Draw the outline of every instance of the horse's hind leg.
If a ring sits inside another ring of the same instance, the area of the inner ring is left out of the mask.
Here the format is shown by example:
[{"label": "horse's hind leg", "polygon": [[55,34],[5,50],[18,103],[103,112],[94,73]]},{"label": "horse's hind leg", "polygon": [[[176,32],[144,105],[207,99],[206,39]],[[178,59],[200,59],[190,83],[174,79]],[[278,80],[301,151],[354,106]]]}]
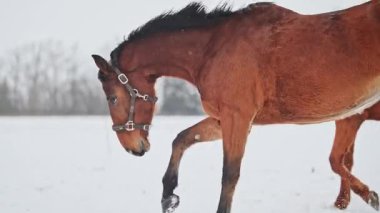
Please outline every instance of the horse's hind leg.
[{"label": "horse's hind leg", "polygon": [[172,152],[169,164],[165,174],[162,181],[163,183],[162,208],[164,213],[173,212],[175,208],[179,205],[179,197],[173,193],[178,184],[178,170],[182,156],[187,148],[196,143],[221,139],[221,130],[219,121],[210,117],[205,119],[193,126],[179,133],[173,142],[172,147]]},{"label": "horse's hind leg", "polygon": [[[336,122],[336,132],[334,144],[340,144],[339,149],[343,149],[341,150],[344,151],[342,158],[343,158],[340,166],[343,166],[350,173],[352,169],[353,165],[353,157],[355,142],[356,135],[364,119],[361,119],[361,115],[355,115],[355,116]],[[349,204],[351,196],[351,188],[349,179],[341,177],[341,182],[340,191],[335,202],[335,206],[340,209],[345,209]],[[333,155],[334,149],[330,157],[331,166],[338,167],[333,164]]]},{"label": "horse's hind leg", "polygon": [[[350,184],[349,180],[342,178],[341,179],[341,183],[339,195],[337,197],[335,202],[335,206],[340,209],[346,209],[349,204],[351,197],[351,191]],[[353,165],[353,154],[354,152],[355,140],[350,147],[344,155],[344,160],[343,158],[344,164],[344,165],[347,169],[350,173],[351,172]]]},{"label": "horse's hind leg", "polygon": [[368,190],[370,189],[358,179],[350,173],[353,165],[353,156],[355,139],[358,131],[360,127],[364,120],[368,119],[368,114],[366,111],[364,114],[352,116],[352,117],[344,119],[345,120],[336,121],[336,133],[333,148],[330,157],[330,161],[333,171],[341,176],[341,185],[340,192],[335,203],[335,206],[340,209],[345,209],[348,205],[350,201],[350,188],[367,202],[370,203],[376,210],[376,201],[374,204],[372,201],[376,200],[376,193]]},{"label": "horse's hind leg", "polygon": [[[361,115],[357,115],[350,117],[343,120],[336,121],[336,131],[335,138],[332,151],[330,155],[330,161],[332,169],[335,173],[339,174],[341,178],[341,183],[340,192],[335,202],[335,206],[340,209],[346,209],[350,201],[350,194],[351,186],[350,181],[351,171],[353,164],[353,156],[354,144],[357,132],[361,125],[364,120]],[[365,188],[367,187],[363,186]]]},{"label": "horse's hind leg", "polygon": [[[370,108],[365,111],[368,113],[368,120],[373,120],[380,121],[380,102],[379,102]],[[371,206],[377,210],[379,210],[379,198],[376,192],[370,192],[370,197],[368,201],[367,201]]]}]

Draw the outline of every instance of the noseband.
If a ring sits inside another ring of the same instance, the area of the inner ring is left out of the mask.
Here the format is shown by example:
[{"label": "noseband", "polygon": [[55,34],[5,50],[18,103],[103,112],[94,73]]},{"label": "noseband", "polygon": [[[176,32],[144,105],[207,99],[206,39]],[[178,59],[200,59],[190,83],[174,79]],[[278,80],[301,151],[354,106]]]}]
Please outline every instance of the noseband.
[{"label": "noseband", "polygon": [[150,124],[136,124],[134,121],[135,103],[137,98],[139,98],[143,100],[144,101],[153,103],[153,104],[158,100],[157,97],[152,97],[146,94],[142,95],[138,90],[134,88],[129,84],[129,80],[125,74],[120,71],[117,67],[113,67],[117,75],[117,77],[120,83],[123,84],[129,93],[131,98],[130,102],[130,106],[129,110],[128,119],[127,123],[119,125],[114,125],[113,124],[112,129],[117,132],[124,131],[128,131],[130,132],[135,130],[136,129],[140,129],[148,132],[150,128]]}]

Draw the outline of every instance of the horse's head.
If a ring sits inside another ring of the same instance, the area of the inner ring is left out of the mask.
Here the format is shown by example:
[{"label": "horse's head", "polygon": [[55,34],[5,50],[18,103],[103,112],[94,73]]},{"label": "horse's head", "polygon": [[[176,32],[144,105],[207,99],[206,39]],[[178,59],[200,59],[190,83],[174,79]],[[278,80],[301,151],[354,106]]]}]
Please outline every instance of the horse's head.
[{"label": "horse's head", "polygon": [[99,70],[98,76],[101,83],[108,102],[110,114],[114,124],[112,128],[116,133],[119,140],[122,145],[128,152],[138,156],[141,156],[150,149],[150,145],[148,138],[149,129],[153,116],[155,103],[157,99],[155,96],[154,84],[154,80],[144,74],[144,72],[133,71],[135,72],[124,73],[117,68],[113,66],[100,56],[94,55],[92,56]]}]

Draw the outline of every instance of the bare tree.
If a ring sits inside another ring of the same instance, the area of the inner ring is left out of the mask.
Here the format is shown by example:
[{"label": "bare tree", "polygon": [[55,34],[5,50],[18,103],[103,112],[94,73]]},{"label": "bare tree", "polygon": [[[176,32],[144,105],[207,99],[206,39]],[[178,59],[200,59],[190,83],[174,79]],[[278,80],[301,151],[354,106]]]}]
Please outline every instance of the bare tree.
[{"label": "bare tree", "polygon": [[195,88],[191,85],[185,81],[171,78],[167,78],[164,82],[163,89],[163,99],[164,97],[163,103],[161,109],[159,113],[162,114],[172,114],[193,115],[198,115],[203,113],[200,102],[200,98]]},{"label": "bare tree", "polygon": [[4,79],[7,90],[3,89],[8,95],[11,104],[17,107],[17,111],[22,114],[84,114],[93,113],[100,114],[106,112],[105,103],[99,100],[103,100],[101,91],[94,92],[94,83],[82,71],[87,68],[80,62],[80,58],[76,46],[65,46],[62,42],[49,40],[45,41],[32,43],[16,48],[2,61],[6,62],[4,66],[0,68],[0,72]]},{"label": "bare tree", "polygon": [[7,83],[4,79],[1,83],[0,81],[0,95],[1,99],[0,104],[0,114],[14,114],[17,112],[15,106],[13,106],[11,101],[9,88]]}]

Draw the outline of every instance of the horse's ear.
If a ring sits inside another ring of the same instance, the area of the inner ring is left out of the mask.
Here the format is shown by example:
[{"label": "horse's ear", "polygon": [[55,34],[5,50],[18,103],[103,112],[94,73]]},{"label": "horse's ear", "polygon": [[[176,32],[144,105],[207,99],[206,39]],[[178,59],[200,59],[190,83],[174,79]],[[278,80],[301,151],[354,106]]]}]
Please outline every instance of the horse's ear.
[{"label": "horse's ear", "polygon": [[102,57],[98,55],[92,55],[93,60],[94,58],[95,63],[100,70],[100,71],[104,73],[108,73],[112,71],[112,69],[108,62]]}]

